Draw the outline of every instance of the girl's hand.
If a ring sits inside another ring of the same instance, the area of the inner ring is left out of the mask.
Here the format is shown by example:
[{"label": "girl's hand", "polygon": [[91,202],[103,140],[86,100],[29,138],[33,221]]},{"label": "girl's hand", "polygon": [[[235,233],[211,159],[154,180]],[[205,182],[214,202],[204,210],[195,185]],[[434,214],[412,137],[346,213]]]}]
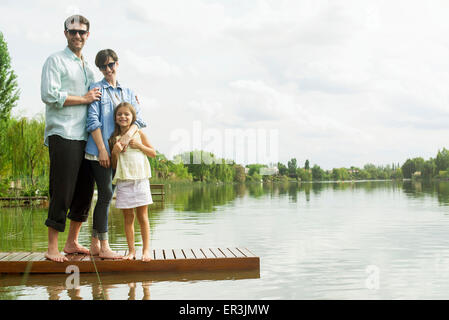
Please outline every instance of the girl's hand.
[{"label": "girl's hand", "polygon": [[142,144],[136,141],[136,139],[132,139],[131,141],[130,139],[129,146],[135,149],[141,149],[142,145]]},{"label": "girl's hand", "polygon": [[99,152],[99,162],[102,167],[109,168],[110,166],[110,159],[107,151],[105,150],[107,149],[101,149]]}]

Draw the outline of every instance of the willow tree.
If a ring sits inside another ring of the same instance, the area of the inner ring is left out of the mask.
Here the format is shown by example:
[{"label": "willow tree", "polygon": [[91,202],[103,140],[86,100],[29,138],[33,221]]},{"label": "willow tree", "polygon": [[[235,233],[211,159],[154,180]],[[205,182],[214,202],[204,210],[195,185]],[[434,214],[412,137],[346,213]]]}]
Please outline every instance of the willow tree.
[{"label": "willow tree", "polygon": [[19,92],[16,74],[14,72],[11,67],[11,59],[8,50],[7,44],[4,38],[2,33],[0,31],[0,121],[9,120],[12,108],[15,107],[17,102],[19,98]]},{"label": "willow tree", "polygon": [[48,150],[44,145],[43,136],[44,138],[45,123],[43,118],[37,119],[31,119],[23,118],[18,120],[14,119],[10,120],[10,124],[6,136],[8,142],[8,155],[12,165],[12,174],[14,178],[26,178],[30,180],[32,185],[35,186],[38,178],[41,176],[48,176]]},{"label": "willow tree", "polygon": [[15,107],[19,97],[19,92],[17,82],[17,77],[11,67],[11,61],[6,43],[2,34],[0,31],[0,151],[0,176],[0,189],[7,188],[7,181],[10,174],[11,167],[11,163],[8,159],[8,155],[6,151],[7,143],[6,135],[9,125],[8,121],[10,118],[12,108]]}]

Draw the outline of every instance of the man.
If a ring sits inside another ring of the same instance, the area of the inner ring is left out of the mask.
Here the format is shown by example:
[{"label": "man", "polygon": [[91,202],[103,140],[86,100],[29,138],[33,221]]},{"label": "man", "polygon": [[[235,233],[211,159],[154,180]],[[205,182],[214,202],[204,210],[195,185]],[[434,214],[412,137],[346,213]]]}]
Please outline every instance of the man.
[{"label": "man", "polygon": [[79,253],[88,254],[89,250],[78,243],[78,236],[82,225],[87,219],[91,204],[94,187],[93,175],[87,162],[84,158],[84,153],[87,137],[86,126],[87,108],[90,103],[100,99],[101,94],[97,88],[89,91],[88,87],[94,80],[94,74],[82,55],[82,50],[89,35],[90,22],[84,17],[77,14],[66,19],[64,23],[64,34],[67,40],[67,46],[64,50],[51,55],[46,61],[42,69],[41,88],[41,97],[46,106],[45,145],[49,147],[50,165],[50,177],[49,186],[50,202],[48,212],[48,217],[45,223],[48,228],[48,250],[45,256],[52,261],[61,262],[69,260],[58,250],[58,235],[65,230],[66,216],[70,219],[69,233],[64,249],[64,253]]}]

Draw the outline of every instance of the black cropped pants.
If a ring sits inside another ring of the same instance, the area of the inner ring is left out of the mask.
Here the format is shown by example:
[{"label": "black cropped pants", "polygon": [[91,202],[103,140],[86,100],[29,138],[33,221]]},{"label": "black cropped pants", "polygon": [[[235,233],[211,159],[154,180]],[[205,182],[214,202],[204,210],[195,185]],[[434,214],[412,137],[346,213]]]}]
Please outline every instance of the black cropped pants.
[{"label": "black cropped pants", "polygon": [[45,225],[53,228],[60,232],[64,232],[67,217],[71,220],[79,222],[83,222],[87,221],[88,216],[92,201],[94,189],[94,178],[88,160],[84,159],[85,141],[71,140],[65,139],[57,135],[53,135],[48,138],[49,149],[50,169],[49,193],[50,199],[47,219]]}]

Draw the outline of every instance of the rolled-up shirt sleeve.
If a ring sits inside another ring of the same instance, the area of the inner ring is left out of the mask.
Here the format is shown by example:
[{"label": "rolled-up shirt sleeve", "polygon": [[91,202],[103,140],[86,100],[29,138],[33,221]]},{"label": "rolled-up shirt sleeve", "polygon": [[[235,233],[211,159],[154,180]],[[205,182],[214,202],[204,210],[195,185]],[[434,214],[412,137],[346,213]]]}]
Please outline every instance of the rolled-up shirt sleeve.
[{"label": "rolled-up shirt sleeve", "polygon": [[141,111],[140,104],[137,102],[136,97],[134,92],[131,92],[131,95],[132,99],[131,104],[133,105],[136,110],[136,119],[135,123],[139,129],[147,127],[147,123],[145,122],[141,116]]},{"label": "rolled-up shirt sleeve", "polygon": [[61,71],[58,67],[57,60],[53,57],[49,57],[45,63],[42,70],[41,83],[41,97],[42,101],[48,105],[61,109],[66,101],[68,94],[67,92],[61,90]]},{"label": "rolled-up shirt sleeve", "polygon": [[[97,129],[102,127],[102,123],[100,121],[100,116],[101,100],[100,100],[92,102],[89,106],[88,110],[86,122],[86,131],[90,133]],[[93,89],[96,86],[91,85],[90,87],[89,85],[89,91]]]}]

